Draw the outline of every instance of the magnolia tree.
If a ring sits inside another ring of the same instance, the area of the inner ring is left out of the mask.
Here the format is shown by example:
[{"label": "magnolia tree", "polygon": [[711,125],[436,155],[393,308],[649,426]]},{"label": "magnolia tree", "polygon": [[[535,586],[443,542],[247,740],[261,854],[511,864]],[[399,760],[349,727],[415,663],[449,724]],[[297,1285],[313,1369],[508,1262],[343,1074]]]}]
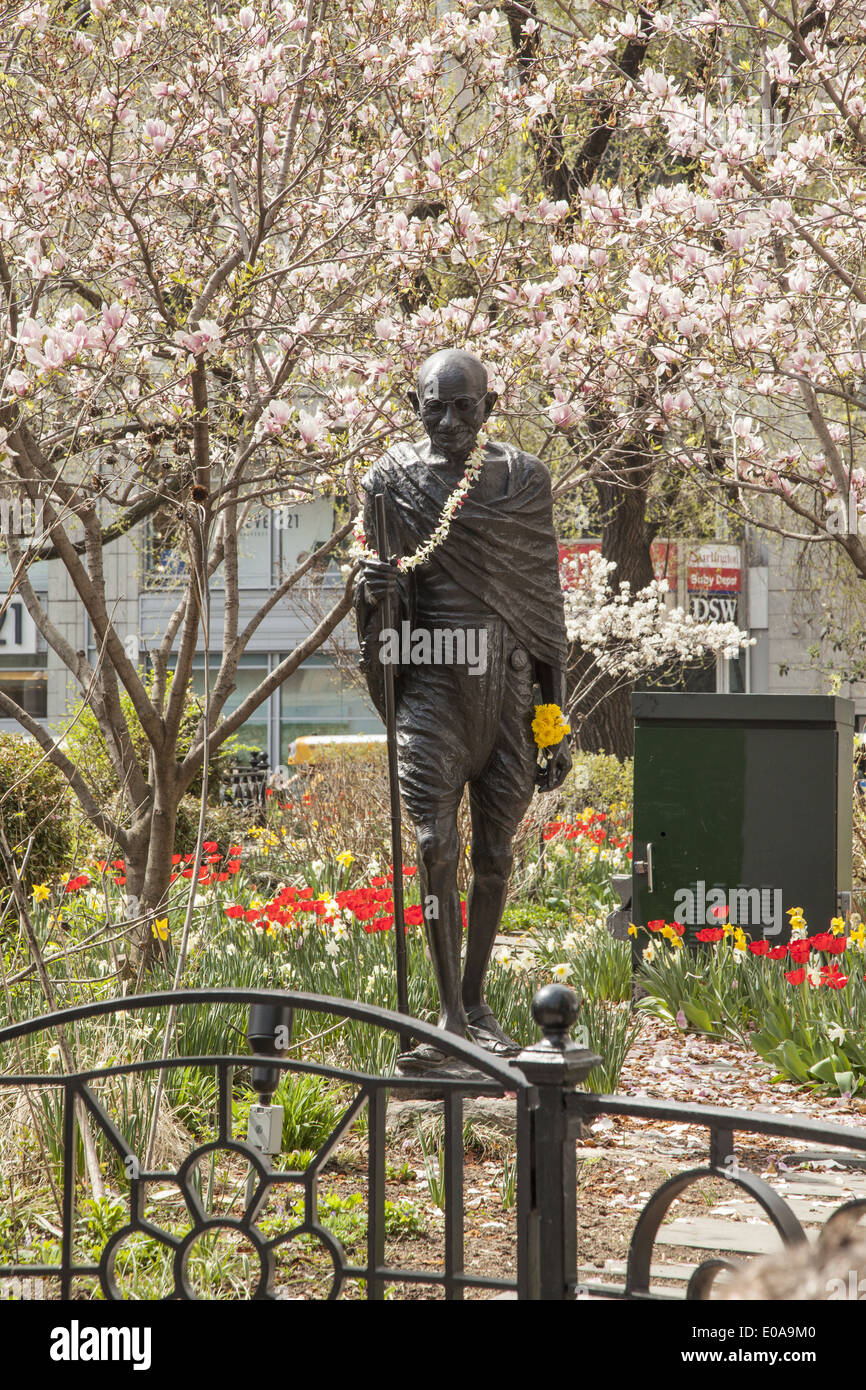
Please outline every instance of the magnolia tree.
[{"label": "magnolia tree", "polygon": [[[304,576],[300,566],[249,616],[240,604],[238,533],[250,509],[330,495],[345,518],[323,550],[338,555],[357,505],[357,474],[386,444],[415,429],[404,399],[420,360],[444,344],[464,345],[485,361],[499,398],[495,428],[548,461],[558,497],[589,489],[601,507],[603,553],[634,594],[652,581],[648,546],[682,484],[798,499],[796,468],[756,454],[760,432],[745,403],[756,397],[769,421],[777,390],[789,415],[795,387],[817,421],[819,384],[782,353],[786,306],[807,292],[789,286],[800,237],[813,259],[799,268],[823,291],[850,282],[856,249],[838,225],[859,218],[855,164],[843,188],[828,172],[853,127],[815,95],[815,115],[790,116],[796,83],[810,96],[847,44],[798,64],[784,20],[741,12],[738,28],[685,3],[635,15],[612,6],[551,20],[516,1],[491,10],[459,1],[443,14],[429,0],[350,0],[333,16],[321,3],[128,5],[92,0],[89,7],[49,1],[5,8],[0,48],[0,117],[6,158],[0,173],[0,466],[4,480],[44,511],[45,540],[26,549],[9,537],[14,591],[94,712],[126,801],[114,816],[57,740],[4,693],[0,713],[16,718],[64,773],[87,814],[125,853],[129,894],[149,912],[165,900],[178,801],[205,762],[348,612],[350,586],[307,639],[226,717],[241,654],[263,620]],[[122,642],[106,559],[115,540],[155,516],[183,558],[174,611],[144,673]],[[94,659],[70,643],[28,576],[31,562],[49,557],[62,564],[94,632]],[[219,655],[199,729],[187,752],[177,742],[197,646]],[[847,337],[833,319],[835,366],[854,356],[858,302],[850,285]],[[758,149],[761,92],[767,129],[788,150],[776,169]],[[755,76],[785,44],[792,82]],[[222,631],[210,631],[210,582],[222,567]],[[811,222],[796,208],[824,178]],[[842,103],[860,97],[853,57]],[[827,493],[828,460],[813,495]]]},{"label": "magnolia tree", "polygon": [[[238,534],[251,508],[352,491],[352,465],[390,429],[396,403],[386,381],[392,369],[373,325],[401,288],[388,193],[413,136],[400,125],[407,54],[374,73],[360,55],[388,42],[392,17],[371,6],[349,31],[316,26],[316,8],[184,5],[126,8],[95,0],[89,9],[48,4],[6,7],[1,45],[0,118],[6,155],[0,177],[0,283],[3,309],[0,414],[3,478],[43,512],[44,540],[25,549],[8,537],[14,591],[94,712],[126,801],[121,814],[112,814],[57,740],[6,694],[0,694],[0,714],[17,719],[65,774],[85,813],[125,854],[130,901],[151,910],[166,899],[178,802],[209,756],[330,633],[350,607],[349,587],[307,639],[227,717],[222,717],[245,645],[314,561],[288,574],[253,615],[239,616]],[[186,565],[173,612],[144,677],[117,630],[106,558],[115,539],[157,513]],[[96,660],[71,644],[28,578],[31,562],[48,558],[62,563],[93,629]],[[220,658],[193,746],[179,755],[178,740],[196,649],[211,644]],[[222,629],[209,634],[210,580],[221,566],[224,595]],[[316,562],[341,542],[345,525],[317,553]]]},{"label": "magnolia tree", "polygon": [[[605,6],[603,23],[572,15],[570,44],[561,24],[523,23],[522,50],[532,85],[530,123],[542,167],[568,198],[571,217],[550,248],[551,274],[517,289],[543,307],[555,403],[549,413],[574,444],[575,468],[589,468],[607,511],[605,553],[633,581],[622,538],[647,579],[652,489],[674,490],[684,481],[727,509],[735,522],[751,521],[810,546],[836,546],[856,574],[866,575],[862,520],[866,507],[866,463],[863,453],[866,198],[866,16],[859,0],[813,0],[809,4]],[[564,468],[560,488],[574,474]]]}]

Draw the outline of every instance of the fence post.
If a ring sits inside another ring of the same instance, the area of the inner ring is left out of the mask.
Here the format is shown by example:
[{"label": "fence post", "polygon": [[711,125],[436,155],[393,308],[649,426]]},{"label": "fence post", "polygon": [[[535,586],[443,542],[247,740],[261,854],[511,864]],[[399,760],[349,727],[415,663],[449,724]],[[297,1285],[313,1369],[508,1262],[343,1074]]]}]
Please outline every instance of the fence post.
[{"label": "fence post", "polygon": [[531,1191],[537,1225],[538,1295],[541,1300],[567,1300],[574,1297],[577,1281],[576,1140],[579,1124],[577,1116],[569,1116],[566,1097],[602,1059],[592,1051],[573,1042],[569,1035],[578,1013],[578,1000],[572,989],[552,983],[537,991],[532,1004],[533,1017],[544,1039],[521,1052],[512,1062],[538,1090],[538,1107],[530,1113],[533,1129]]}]

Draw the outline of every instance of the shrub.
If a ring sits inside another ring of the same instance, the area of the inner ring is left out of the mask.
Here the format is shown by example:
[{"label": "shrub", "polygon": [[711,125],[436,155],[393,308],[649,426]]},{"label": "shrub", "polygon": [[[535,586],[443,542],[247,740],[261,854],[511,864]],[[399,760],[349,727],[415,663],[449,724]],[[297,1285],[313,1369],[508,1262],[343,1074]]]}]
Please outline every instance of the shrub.
[{"label": "shrub", "polygon": [[627,1005],[620,1005],[586,997],[581,1002],[577,1024],[587,1029],[589,1048],[603,1059],[581,1084],[590,1092],[610,1094],[616,1091],[620,1075],[628,1053],[642,1026],[642,1016],[633,1014]]},{"label": "shrub", "polygon": [[[72,799],[65,778],[45,757],[38,745],[27,737],[14,733],[0,733],[0,822],[13,855],[19,866],[24,857],[30,837],[34,837],[25,872],[28,886],[56,876],[68,865],[73,839],[73,826],[70,816]],[[0,885],[5,882],[5,870],[0,862]]]},{"label": "shrub", "polygon": [[[208,805],[206,813],[204,841],[215,841],[222,849],[240,841],[257,819],[259,808],[234,807],[229,803],[216,805]],[[200,801],[192,795],[183,798],[178,807],[175,837],[175,851],[179,853],[194,852],[197,839],[200,810]]]},{"label": "shrub", "polygon": [[561,790],[565,806],[579,810],[589,805],[596,810],[608,811],[615,809],[621,812],[627,810],[630,814],[633,798],[633,759],[621,761],[613,755],[575,751],[572,772]]}]

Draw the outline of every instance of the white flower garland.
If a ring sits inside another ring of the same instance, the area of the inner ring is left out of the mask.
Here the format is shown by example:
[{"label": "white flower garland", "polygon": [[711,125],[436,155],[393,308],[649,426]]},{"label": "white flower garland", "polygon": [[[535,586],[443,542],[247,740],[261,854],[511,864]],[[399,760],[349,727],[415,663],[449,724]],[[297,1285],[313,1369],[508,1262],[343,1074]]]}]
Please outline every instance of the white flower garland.
[{"label": "white flower garland", "polygon": [[[446,501],[436,527],[427,541],[420,546],[413,555],[401,557],[396,563],[399,570],[405,573],[426,562],[429,557],[447,538],[454,516],[464,502],[469,490],[477,478],[483,465],[487,436],[480,432],[467,461],[465,471],[459,483]],[[367,546],[362,514],[358,514],[349,553],[353,560],[377,561],[381,559],[377,552]]]}]

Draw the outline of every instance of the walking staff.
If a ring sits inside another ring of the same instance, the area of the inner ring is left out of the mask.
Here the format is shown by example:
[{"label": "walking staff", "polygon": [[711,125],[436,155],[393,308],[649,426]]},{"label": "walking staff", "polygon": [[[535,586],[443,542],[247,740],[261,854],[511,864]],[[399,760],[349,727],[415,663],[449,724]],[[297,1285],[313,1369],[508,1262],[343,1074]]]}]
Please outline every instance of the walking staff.
[{"label": "walking staff", "polygon": [[[402,852],[402,824],[397,754],[396,730],[395,683],[393,664],[386,663],[383,671],[391,817],[391,830],[396,971],[398,1012],[409,1015],[406,946],[403,892]],[[389,556],[384,493],[378,493],[375,499],[376,539],[378,554],[384,558]],[[387,594],[383,601],[383,626],[389,629],[393,627],[392,599]],[[400,1044],[402,1052],[411,1047],[411,1034],[400,1033]]]}]

